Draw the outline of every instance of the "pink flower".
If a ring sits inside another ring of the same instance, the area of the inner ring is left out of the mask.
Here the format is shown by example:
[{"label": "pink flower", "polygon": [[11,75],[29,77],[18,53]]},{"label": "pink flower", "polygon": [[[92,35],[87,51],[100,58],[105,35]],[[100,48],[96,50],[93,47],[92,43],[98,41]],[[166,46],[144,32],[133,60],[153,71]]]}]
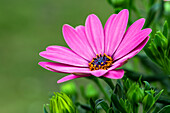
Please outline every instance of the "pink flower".
[{"label": "pink flower", "polygon": [[[74,28],[68,25],[63,25],[63,32],[64,38],[66,42],[71,49],[65,47],[59,46],[50,46],[46,48],[46,51],[40,52],[40,56],[50,60],[55,61],[56,62],[40,62],[39,65],[51,71],[59,73],[71,73],[70,75],[66,76],[58,81],[58,83],[64,82],[76,78],[92,76],[101,77],[101,76],[113,79],[121,79],[124,74],[124,70],[118,68],[122,66],[126,61],[134,56],[144,47],[147,42],[149,38],[149,33],[150,35],[152,29],[148,28],[141,30],[144,24],[145,19],[140,19],[135,22],[126,30],[128,19],[129,14],[127,9],[125,9],[116,14],[110,16],[105,25],[104,30],[101,23],[99,19],[96,15],[92,14],[87,17],[86,21],[85,26],[78,26]],[[55,63],[59,61],[61,63]]]}]

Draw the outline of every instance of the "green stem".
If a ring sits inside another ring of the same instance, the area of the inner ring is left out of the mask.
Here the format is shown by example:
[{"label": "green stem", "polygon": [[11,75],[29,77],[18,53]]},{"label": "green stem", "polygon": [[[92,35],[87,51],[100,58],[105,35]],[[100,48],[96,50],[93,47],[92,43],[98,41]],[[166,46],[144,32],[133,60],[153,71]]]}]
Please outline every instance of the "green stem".
[{"label": "green stem", "polygon": [[134,104],[133,107],[133,113],[138,113],[139,108],[139,104]]},{"label": "green stem", "polygon": [[111,80],[111,79],[103,77],[100,78],[102,79],[109,85],[112,90],[114,90],[114,85]]},{"label": "green stem", "polygon": [[98,79],[98,77],[97,79],[96,77],[92,79],[97,85],[104,95],[106,99],[110,102],[111,102],[111,100],[108,95],[105,91]]}]

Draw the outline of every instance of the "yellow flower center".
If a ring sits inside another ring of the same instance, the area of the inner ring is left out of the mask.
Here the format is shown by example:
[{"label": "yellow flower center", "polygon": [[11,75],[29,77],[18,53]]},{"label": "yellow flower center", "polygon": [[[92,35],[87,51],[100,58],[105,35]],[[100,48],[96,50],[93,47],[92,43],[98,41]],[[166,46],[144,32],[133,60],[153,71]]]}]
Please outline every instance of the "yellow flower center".
[{"label": "yellow flower center", "polygon": [[111,67],[111,66],[113,63],[113,59],[109,56],[104,53],[104,55],[100,55],[102,54],[98,55],[98,53],[95,58],[93,58],[91,62],[89,64],[89,68],[91,71],[96,70],[97,70],[101,69],[106,70],[110,67]]}]

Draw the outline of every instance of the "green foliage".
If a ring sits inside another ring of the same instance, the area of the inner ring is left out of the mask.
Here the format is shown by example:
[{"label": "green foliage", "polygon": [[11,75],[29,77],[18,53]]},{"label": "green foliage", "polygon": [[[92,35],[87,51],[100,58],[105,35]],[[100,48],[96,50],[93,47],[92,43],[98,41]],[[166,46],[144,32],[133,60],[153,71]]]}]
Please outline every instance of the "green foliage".
[{"label": "green foliage", "polygon": [[170,74],[170,70],[169,72],[170,68],[170,38],[168,36],[168,25],[167,21],[165,21],[163,29],[163,34],[161,31],[157,31],[153,40],[151,41],[150,42],[148,46],[144,49],[146,53],[154,62],[160,66],[165,73]]},{"label": "green foliage", "polygon": [[163,107],[158,113],[170,113],[170,105],[166,105],[168,106]]}]

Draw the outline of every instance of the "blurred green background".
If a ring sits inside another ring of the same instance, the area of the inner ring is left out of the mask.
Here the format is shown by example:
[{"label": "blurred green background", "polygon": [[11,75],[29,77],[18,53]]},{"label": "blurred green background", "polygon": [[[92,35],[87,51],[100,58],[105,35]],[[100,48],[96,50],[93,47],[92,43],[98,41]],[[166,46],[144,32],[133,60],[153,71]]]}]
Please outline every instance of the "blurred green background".
[{"label": "blurred green background", "polygon": [[[74,27],[78,25],[84,25],[85,19],[90,13],[96,13],[104,24],[107,19],[113,12],[113,8],[108,4],[106,0],[93,0],[93,2],[90,0],[25,0],[1,0],[0,3],[0,113],[43,113],[43,104],[49,102],[48,98],[51,93],[58,90],[60,85],[55,82],[64,75],[51,72],[41,68],[38,64],[39,61],[46,61],[39,56],[39,52],[45,50],[46,47],[50,45],[56,45],[67,46],[63,38],[62,33],[62,28],[63,24],[69,24]],[[82,84],[80,81],[84,80],[84,78],[76,80],[77,84]]]}]

